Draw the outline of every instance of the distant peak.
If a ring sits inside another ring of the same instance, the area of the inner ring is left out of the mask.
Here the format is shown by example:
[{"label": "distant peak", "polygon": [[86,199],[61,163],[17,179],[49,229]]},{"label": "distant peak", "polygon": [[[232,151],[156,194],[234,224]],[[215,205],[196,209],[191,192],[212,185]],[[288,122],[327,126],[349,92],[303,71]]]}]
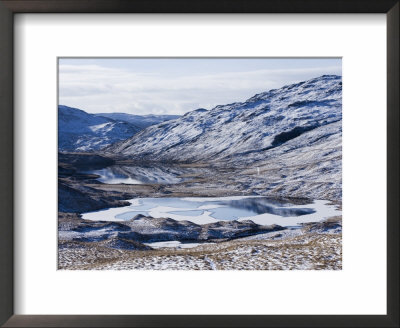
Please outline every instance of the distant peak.
[{"label": "distant peak", "polygon": [[60,112],[60,110],[64,112],[70,112],[73,113],[71,112],[79,113],[77,112],[81,113],[89,115],[88,114],[88,113],[81,109],[68,106],[64,105],[58,105],[58,109]]},{"label": "distant peak", "polygon": [[337,75],[323,75],[320,77],[331,78],[338,78],[342,76]]},{"label": "distant peak", "polygon": [[317,77],[310,80],[310,81],[313,80],[319,80],[323,79],[328,80],[337,79],[341,79],[341,76],[337,75],[324,75]]},{"label": "distant peak", "polygon": [[198,108],[198,109],[190,111],[184,114],[183,116],[189,116],[195,113],[199,113],[208,112],[208,110],[203,108]]}]

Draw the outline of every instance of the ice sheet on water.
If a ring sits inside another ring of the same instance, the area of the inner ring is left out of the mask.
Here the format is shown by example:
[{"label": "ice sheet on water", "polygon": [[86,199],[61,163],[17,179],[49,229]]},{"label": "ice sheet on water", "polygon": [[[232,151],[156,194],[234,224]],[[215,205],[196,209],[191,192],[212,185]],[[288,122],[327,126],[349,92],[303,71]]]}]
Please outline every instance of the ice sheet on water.
[{"label": "ice sheet on water", "polygon": [[159,218],[171,218],[178,221],[187,220],[199,224],[204,224],[216,222],[222,220],[243,220],[250,219],[256,223],[264,225],[277,224],[284,226],[295,226],[301,223],[319,221],[325,218],[333,216],[341,215],[341,211],[337,210],[336,206],[329,203],[329,201],[317,200],[311,204],[301,205],[294,205],[292,204],[282,207],[282,203],[269,203],[268,198],[258,197],[239,197],[200,198],[202,199],[188,198],[144,198],[131,200],[129,206],[114,208],[96,212],[84,213],[82,218],[90,220],[118,221],[129,220],[139,214]]}]

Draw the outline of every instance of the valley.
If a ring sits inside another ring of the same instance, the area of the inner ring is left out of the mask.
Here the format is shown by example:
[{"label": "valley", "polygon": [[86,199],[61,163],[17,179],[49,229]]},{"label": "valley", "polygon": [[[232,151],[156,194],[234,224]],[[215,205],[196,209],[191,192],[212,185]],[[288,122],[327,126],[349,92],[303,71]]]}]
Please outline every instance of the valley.
[{"label": "valley", "polygon": [[128,138],[122,137],[100,147],[87,143],[84,149],[79,145],[59,152],[59,269],[244,269],[276,270],[281,269],[341,269],[341,204],[342,194],[341,165],[342,151],[341,77],[328,75],[259,94],[242,103],[218,106],[211,110],[199,109],[137,130]]}]

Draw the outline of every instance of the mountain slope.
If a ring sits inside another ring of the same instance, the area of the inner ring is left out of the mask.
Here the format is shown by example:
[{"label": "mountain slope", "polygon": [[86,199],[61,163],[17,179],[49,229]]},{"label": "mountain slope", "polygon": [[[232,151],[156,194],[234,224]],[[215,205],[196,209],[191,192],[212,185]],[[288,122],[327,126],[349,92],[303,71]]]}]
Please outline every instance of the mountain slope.
[{"label": "mountain slope", "polygon": [[167,121],[176,119],[180,117],[179,115],[143,115],[143,116],[124,113],[103,113],[95,115],[99,116],[106,117],[111,119],[125,122],[133,124],[139,128],[144,129],[152,125],[158,124]]},{"label": "mountain slope", "polygon": [[115,142],[129,138],[141,129],[132,124],[90,114],[78,109],[60,105],[58,107],[58,143],[59,151],[80,151],[84,152],[89,151],[98,150]]},{"label": "mountain slope", "polygon": [[[120,156],[136,160],[155,161],[225,163],[229,165],[247,165],[275,157],[281,156],[285,153],[307,148],[307,144],[323,143],[329,136],[336,141],[336,150],[341,152],[341,136],[340,123],[335,127],[331,125],[340,121],[342,117],[341,103],[342,93],[341,76],[325,75],[310,80],[282,87],[258,94],[242,103],[234,103],[216,107],[209,111],[201,109],[190,112],[177,119],[149,127],[126,140],[115,144],[104,150],[110,155],[116,154]],[[292,148],[286,149],[290,144]]]}]

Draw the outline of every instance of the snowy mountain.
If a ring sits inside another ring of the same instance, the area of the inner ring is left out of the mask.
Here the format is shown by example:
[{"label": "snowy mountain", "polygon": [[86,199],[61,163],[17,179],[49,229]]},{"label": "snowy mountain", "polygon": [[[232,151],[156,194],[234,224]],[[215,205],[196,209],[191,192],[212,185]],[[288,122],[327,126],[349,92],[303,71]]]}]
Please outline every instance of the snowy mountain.
[{"label": "snowy mountain", "polygon": [[110,118],[116,120],[130,123],[142,129],[146,128],[152,125],[158,124],[169,120],[173,120],[179,118],[179,115],[143,115],[143,116],[124,113],[103,113],[95,115],[100,116]]},{"label": "snowy mountain", "polygon": [[[325,75],[313,79],[258,94],[243,102],[217,106],[210,110],[200,109],[189,112],[177,119],[148,127],[127,140],[115,144],[105,149],[106,153],[120,156],[136,160],[172,162],[206,162],[247,165],[273,158],[293,155],[301,149],[306,151],[308,146],[320,153],[314,155],[318,157],[325,148],[324,144],[334,148],[333,152],[341,152],[342,87],[341,76]],[[290,160],[297,161],[295,156]],[[307,157],[307,151],[303,155]]]},{"label": "snowy mountain", "polygon": [[87,113],[79,109],[58,105],[58,143],[59,151],[78,151],[82,152],[98,150],[115,142],[129,138],[142,129],[130,123],[115,120]]}]

